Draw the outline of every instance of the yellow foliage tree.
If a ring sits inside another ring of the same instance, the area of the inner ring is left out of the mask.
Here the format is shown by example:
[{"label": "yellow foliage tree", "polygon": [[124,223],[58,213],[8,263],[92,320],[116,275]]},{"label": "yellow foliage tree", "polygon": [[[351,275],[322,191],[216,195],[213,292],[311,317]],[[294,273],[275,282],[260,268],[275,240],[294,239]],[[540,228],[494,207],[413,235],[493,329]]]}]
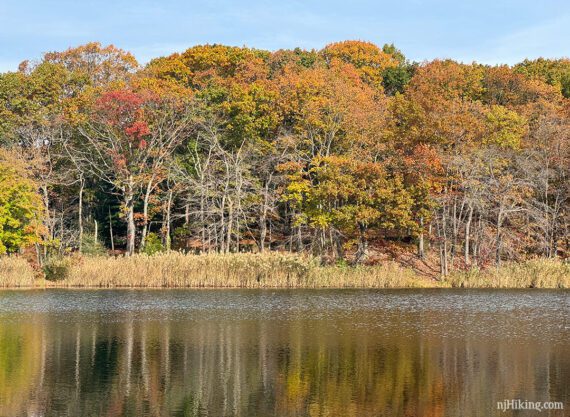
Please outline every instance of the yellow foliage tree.
[{"label": "yellow foliage tree", "polygon": [[41,199],[37,192],[37,188],[33,181],[26,176],[25,171],[19,161],[6,152],[1,152],[0,157],[0,254],[17,252],[21,248],[40,241],[42,230],[40,216],[42,209]]}]

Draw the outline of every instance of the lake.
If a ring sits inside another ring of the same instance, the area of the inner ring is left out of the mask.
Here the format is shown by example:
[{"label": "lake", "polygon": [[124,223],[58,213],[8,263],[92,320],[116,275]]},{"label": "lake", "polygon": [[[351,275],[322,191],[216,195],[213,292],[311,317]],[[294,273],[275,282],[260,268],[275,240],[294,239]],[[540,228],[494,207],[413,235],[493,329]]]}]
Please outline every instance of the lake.
[{"label": "lake", "polygon": [[[97,290],[26,290],[22,291],[0,291],[0,416],[280,416],[358,416],[557,416],[570,415],[570,291],[519,290]],[[566,410],[534,412],[502,412],[496,403],[509,400],[562,402]]]}]

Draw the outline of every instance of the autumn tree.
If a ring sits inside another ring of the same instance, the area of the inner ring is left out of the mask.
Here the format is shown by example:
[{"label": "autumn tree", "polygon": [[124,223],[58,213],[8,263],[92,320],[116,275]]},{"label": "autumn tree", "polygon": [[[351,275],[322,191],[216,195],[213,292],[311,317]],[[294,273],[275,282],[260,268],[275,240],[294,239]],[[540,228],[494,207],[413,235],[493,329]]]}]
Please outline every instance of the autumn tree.
[{"label": "autumn tree", "polygon": [[63,67],[72,74],[80,82],[96,87],[103,87],[115,82],[123,81],[136,71],[138,67],[138,63],[132,54],[122,50],[112,45],[104,46],[97,42],[91,42],[74,48],[70,48],[62,52],[50,52],[45,54],[43,58],[43,62],[59,65]]},{"label": "autumn tree", "polygon": [[382,49],[383,52],[392,56],[397,61],[397,66],[390,66],[384,69],[382,75],[382,83],[385,93],[392,96],[398,93],[403,93],[414,74],[417,67],[417,63],[410,63],[406,58],[403,53],[392,44],[385,44]]},{"label": "autumn tree", "polygon": [[200,45],[153,61],[141,68],[129,52],[95,43],[46,54],[37,61],[24,61],[17,72],[0,74],[0,146],[18,154],[30,167],[27,176],[41,196],[45,242],[57,242],[58,250],[81,249],[85,234],[98,235],[101,221],[107,224],[112,249],[127,228],[127,252],[132,254],[138,241],[142,249],[149,232],[161,231],[164,245],[182,248],[204,251],[279,250],[312,250],[328,258],[345,256],[363,262],[370,247],[387,240],[417,242],[417,255],[428,264],[439,252],[441,273],[535,255],[567,256],[569,227],[568,150],[568,59],[539,59],[510,66],[466,64],[444,59],[412,64],[394,45],[377,46],[361,40],[332,43],[319,51],[301,49],[270,51],[221,45]]},{"label": "autumn tree", "polygon": [[[353,65],[357,70],[363,81],[369,84],[375,88],[381,88],[382,84],[384,71],[388,68],[394,68],[398,66],[398,57],[394,56],[396,51],[395,48],[386,52],[372,43],[360,41],[345,41],[327,45],[321,52],[327,62],[331,65],[337,60]],[[393,52],[393,55],[388,52]]]},{"label": "autumn tree", "polygon": [[328,70],[320,68],[300,71],[287,71],[283,77],[279,79],[280,97],[280,106],[287,130],[299,138],[299,148],[304,150],[308,159],[318,156],[328,156],[334,153],[340,154],[353,150],[365,148],[371,152],[379,144],[386,113],[386,103],[383,97],[379,97],[369,86],[362,82],[354,68],[345,64],[339,64]]},{"label": "autumn tree", "polygon": [[89,144],[83,156],[89,162],[93,174],[112,185],[119,191],[123,202],[123,208],[127,223],[127,253],[132,254],[135,249],[135,203],[142,186],[146,183],[151,170],[158,170],[166,163],[168,158],[184,138],[191,121],[189,104],[184,102],[179,103],[156,96],[152,93],[117,90],[104,93],[97,99],[86,123],[80,127],[80,134]]},{"label": "autumn tree", "polygon": [[514,66],[514,71],[518,73],[523,74],[532,79],[538,79],[559,89],[562,95],[568,99],[570,96],[570,59],[566,58],[558,59],[551,59],[540,58],[533,60],[526,59],[522,62]]},{"label": "autumn tree", "polygon": [[336,247],[338,256],[342,257],[344,244],[347,239],[357,243],[355,262],[360,263],[367,257],[368,249],[369,230],[375,229],[386,232],[407,233],[416,226],[412,219],[412,207],[413,203],[410,193],[404,187],[401,177],[388,175],[380,163],[359,162],[345,157],[326,157],[313,159],[308,170],[304,171],[301,167],[293,164],[284,165],[283,169],[289,171],[289,181],[283,198],[298,208],[301,214],[296,221],[304,222],[316,231],[317,252],[323,253],[327,245],[327,240]]},{"label": "autumn tree", "polygon": [[17,252],[22,248],[41,241],[43,232],[41,220],[43,210],[41,199],[37,191],[37,186],[29,177],[29,172],[26,168],[24,162],[18,159],[17,155],[1,150],[0,155],[0,254]]}]

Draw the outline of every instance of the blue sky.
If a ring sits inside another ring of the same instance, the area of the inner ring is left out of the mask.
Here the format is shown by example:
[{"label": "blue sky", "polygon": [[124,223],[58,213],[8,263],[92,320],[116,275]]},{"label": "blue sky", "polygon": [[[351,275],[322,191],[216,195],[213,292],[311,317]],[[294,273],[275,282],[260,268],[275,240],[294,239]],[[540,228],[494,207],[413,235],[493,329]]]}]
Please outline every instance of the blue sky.
[{"label": "blue sky", "polygon": [[301,47],[318,49],[330,42],[349,39],[369,40],[378,44],[395,43],[410,59],[419,61],[437,58],[451,58],[467,62],[476,61],[486,63],[515,63],[525,58],[570,56],[570,1],[566,0],[434,0],[430,1],[414,0],[343,0],[270,1],[266,0],[232,1],[228,0],[199,1],[193,0],[134,1],[118,0],[60,0],[0,0],[0,71],[14,70],[23,59],[38,59],[44,51],[62,50],[90,41],[109,43],[130,51],[143,63],[154,57],[180,51],[197,44],[214,43],[270,49]]}]

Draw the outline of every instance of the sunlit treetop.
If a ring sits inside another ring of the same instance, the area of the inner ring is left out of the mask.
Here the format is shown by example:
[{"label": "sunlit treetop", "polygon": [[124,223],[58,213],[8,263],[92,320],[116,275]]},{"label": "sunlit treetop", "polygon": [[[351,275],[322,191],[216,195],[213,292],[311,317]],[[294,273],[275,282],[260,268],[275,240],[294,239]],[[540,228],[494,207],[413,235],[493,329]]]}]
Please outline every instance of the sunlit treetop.
[{"label": "sunlit treetop", "polygon": [[160,78],[172,80],[192,88],[202,88],[212,82],[220,80],[230,79],[247,83],[260,79],[267,78],[269,73],[267,62],[270,56],[270,52],[261,50],[219,45],[200,45],[188,49],[183,53],[153,60],[148,65],[146,69],[147,74]]},{"label": "sunlit treetop", "polygon": [[355,66],[359,71],[364,81],[376,87],[381,86],[382,80],[382,74],[385,69],[398,66],[398,59],[390,54],[385,52],[373,43],[360,41],[345,41],[327,45],[321,52],[329,64],[335,59],[338,59]]},{"label": "sunlit treetop", "polygon": [[509,66],[486,67],[483,80],[484,92],[482,99],[485,104],[492,105],[500,105],[513,109],[522,114],[528,117],[550,111],[554,111],[560,105],[563,98],[558,88],[552,86],[537,78],[530,78],[520,73],[514,71]]},{"label": "sunlit treetop", "polygon": [[250,81],[267,76],[267,66],[265,64],[269,57],[269,52],[255,49],[225,46],[219,45],[203,45],[190,48],[181,54],[180,58],[192,75],[198,79],[207,79],[213,76],[224,78],[241,77]]},{"label": "sunlit treetop", "polygon": [[480,99],[483,93],[483,88],[482,81],[484,72],[482,66],[461,64],[451,60],[436,60],[431,62],[421,65],[416,71],[408,87],[409,92],[416,98],[420,100],[430,101],[436,99],[443,99],[448,100],[452,99],[473,100]]},{"label": "sunlit treetop", "polygon": [[185,64],[182,60],[180,54],[176,53],[166,57],[162,57],[151,60],[144,70],[144,73],[150,77],[173,82],[178,84],[187,86],[191,85],[193,73]]},{"label": "sunlit treetop", "polygon": [[94,86],[99,86],[107,84],[111,82],[124,79],[139,68],[139,64],[133,55],[129,52],[124,51],[112,45],[104,46],[97,42],[93,42],[74,48],[70,48],[62,52],[49,52],[44,55],[42,62],[45,62],[63,65],[68,71],[83,75],[90,84]]},{"label": "sunlit treetop", "polygon": [[538,79],[558,88],[559,88],[563,96],[570,99],[570,58],[556,59],[551,59],[539,58],[535,60],[526,60],[514,66],[514,71],[518,73],[523,74],[531,78]]}]

